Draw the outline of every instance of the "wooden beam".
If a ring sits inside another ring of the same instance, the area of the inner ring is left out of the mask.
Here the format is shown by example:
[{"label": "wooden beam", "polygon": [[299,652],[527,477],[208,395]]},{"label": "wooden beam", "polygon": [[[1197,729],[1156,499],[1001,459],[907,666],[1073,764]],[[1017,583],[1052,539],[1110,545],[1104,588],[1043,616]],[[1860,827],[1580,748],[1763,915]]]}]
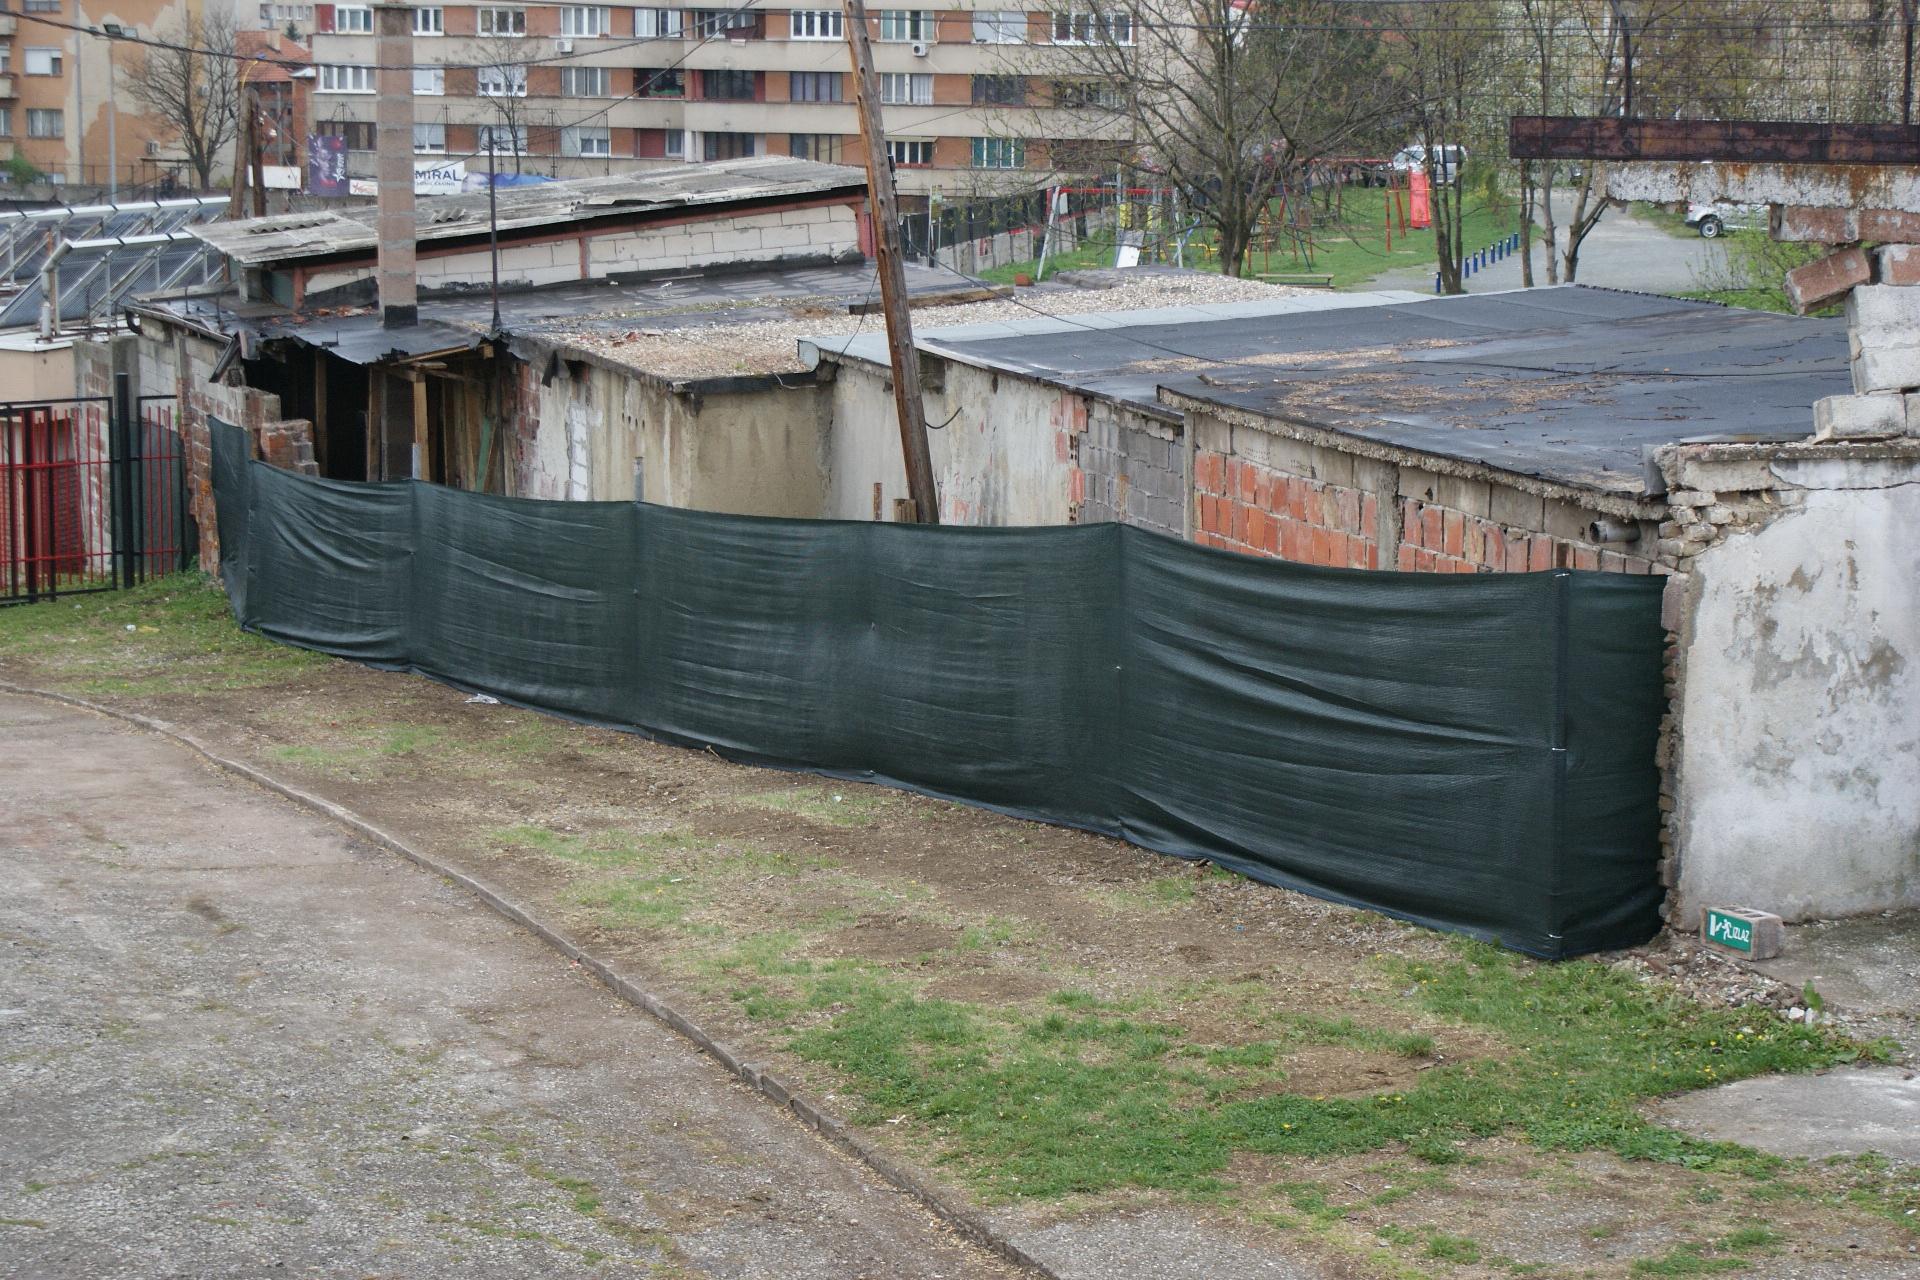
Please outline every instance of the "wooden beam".
[{"label": "wooden beam", "polygon": [[1712,121],[1571,117],[1513,116],[1509,123],[1509,155],[1515,159],[1558,160],[1829,164],[1871,166],[1920,165],[1920,127],[1886,124],[1827,124],[1781,121]]},{"label": "wooden beam", "polygon": [[873,65],[864,0],[845,0],[844,29],[850,55],[867,175],[878,275],[891,361],[895,401],[912,510],[917,521],[937,525],[939,512],[905,280],[896,191],[881,118],[879,86]]},{"label": "wooden beam", "polygon": [[416,377],[413,382],[413,432],[414,440],[413,477],[422,480],[433,480],[428,411],[427,383],[424,377]]}]

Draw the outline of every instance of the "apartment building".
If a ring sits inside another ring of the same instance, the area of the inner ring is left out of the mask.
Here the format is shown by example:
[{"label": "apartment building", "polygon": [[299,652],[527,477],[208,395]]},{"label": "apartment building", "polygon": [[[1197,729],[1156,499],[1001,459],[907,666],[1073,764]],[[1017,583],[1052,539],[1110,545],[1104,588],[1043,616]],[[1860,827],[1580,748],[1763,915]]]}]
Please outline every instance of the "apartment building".
[{"label": "apartment building", "polygon": [[[859,164],[858,130],[841,7],[799,8],[757,3],[748,8],[672,8],[626,5],[472,4],[414,7],[414,63],[427,65],[415,72],[415,152],[561,177],[612,173],[636,167],[770,155]],[[1098,86],[1074,75],[1073,42],[1086,36],[1088,16],[993,7],[1007,0],[982,0],[979,8],[955,7],[869,10],[887,137],[902,191],[992,194],[1034,189],[1056,172],[1104,171],[1116,129]],[[374,138],[374,23],[370,5],[260,5],[261,24],[304,29],[301,14],[310,14],[315,64],[313,131],[345,136],[353,173],[371,173]]]},{"label": "apartment building", "polygon": [[[141,50],[105,35],[108,25],[145,36],[170,28],[175,15],[189,12],[189,0],[117,0],[89,5],[75,0],[0,0],[0,185],[15,185],[38,174],[49,184],[106,189],[111,169],[114,185],[124,190],[157,178],[165,131],[127,100],[124,88],[140,66]],[[96,28],[103,34],[86,36],[68,28],[72,25]]]}]

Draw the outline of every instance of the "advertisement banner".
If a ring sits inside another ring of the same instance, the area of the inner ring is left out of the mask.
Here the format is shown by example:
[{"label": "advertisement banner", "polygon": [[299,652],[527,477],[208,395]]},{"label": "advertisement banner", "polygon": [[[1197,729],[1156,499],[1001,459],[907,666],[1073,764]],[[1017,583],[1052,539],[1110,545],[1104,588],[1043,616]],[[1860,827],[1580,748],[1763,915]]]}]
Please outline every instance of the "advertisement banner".
[{"label": "advertisement banner", "polygon": [[307,192],[313,196],[336,197],[350,195],[349,182],[346,171],[347,155],[346,138],[341,135],[310,135],[307,142]]}]

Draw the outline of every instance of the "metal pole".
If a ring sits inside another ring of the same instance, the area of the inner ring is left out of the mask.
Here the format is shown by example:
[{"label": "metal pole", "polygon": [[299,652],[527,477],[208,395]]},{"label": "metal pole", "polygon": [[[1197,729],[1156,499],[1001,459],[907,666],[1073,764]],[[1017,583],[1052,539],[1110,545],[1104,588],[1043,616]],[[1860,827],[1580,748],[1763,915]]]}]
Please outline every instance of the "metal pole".
[{"label": "metal pole", "polygon": [[116,44],[110,38],[107,46],[108,112],[108,148],[109,152],[108,173],[108,204],[117,204],[117,111],[115,91],[116,66],[115,55]]},{"label": "metal pole", "polygon": [[845,0],[844,28],[849,49],[869,185],[869,207],[873,228],[878,276],[890,352],[893,387],[909,490],[917,523],[939,524],[939,511],[902,261],[901,232],[893,174],[880,115],[878,79],[873,65],[863,0]]},{"label": "metal pole", "polygon": [[489,248],[490,252],[492,309],[491,332],[498,335],[502,327],[499,299],[499,258],[497,224],[497,137],[492,131],[493,126],[488,126],[489,174],[488,190],[489,198]]},{"label": "metal pole", "polygon": [[113,561],[119,585],[130,588],[135,584],[131,459],[130,422],[132,407],[130,376],[124,372],[115,374],[109,421],[109,463]]}]

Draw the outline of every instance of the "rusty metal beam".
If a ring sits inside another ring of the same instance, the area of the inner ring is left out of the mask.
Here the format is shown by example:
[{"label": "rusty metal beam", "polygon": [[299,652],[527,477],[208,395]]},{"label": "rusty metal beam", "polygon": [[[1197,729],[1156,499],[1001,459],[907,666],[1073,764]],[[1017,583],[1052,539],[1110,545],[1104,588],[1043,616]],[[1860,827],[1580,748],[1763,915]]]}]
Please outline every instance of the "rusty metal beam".
[{"label": "rusty metal beam", "polygon": [[1606,117],[1513,116],[1509,124],[1509,154],[1516,159],[1620,161],[1667,161],[1873,165],[1920,165],[1920,127],[1894,124],[1821,124],[1804,122],[1659,120]]}]

